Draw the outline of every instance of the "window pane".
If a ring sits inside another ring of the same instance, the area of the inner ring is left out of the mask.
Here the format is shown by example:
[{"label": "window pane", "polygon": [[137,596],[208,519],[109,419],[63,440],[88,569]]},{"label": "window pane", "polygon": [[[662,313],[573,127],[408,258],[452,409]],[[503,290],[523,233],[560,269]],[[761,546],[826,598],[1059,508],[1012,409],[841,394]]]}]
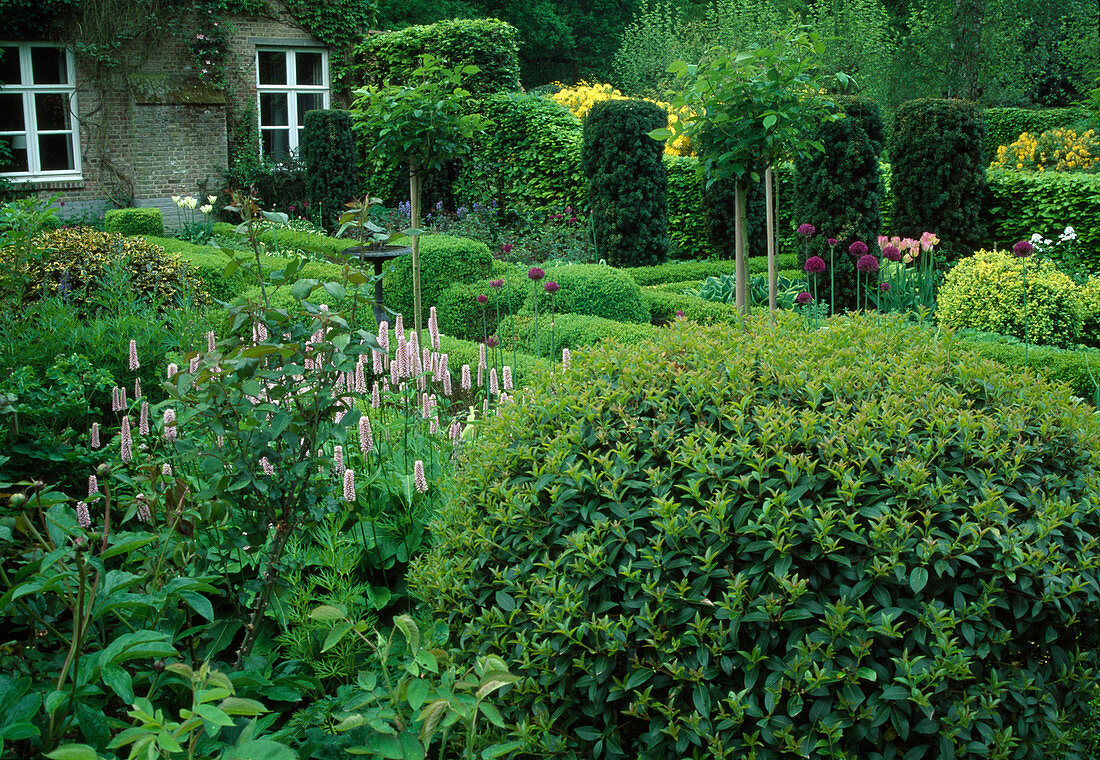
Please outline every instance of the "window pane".
[{"label": "window pane", "polygon": [[313,53],[299,52],[295,54],[296,66],[296,84],[302,86],[311,85],[320,86],[324,85],[323,62],[322,53]]},{"label": "window pane", "polygon": [[67,74],[66,59],[63,49],[50,47],[32,47],[31,52],[33,79],[35,84],[67,84]]},{"label": "window pane", "polygon": [[72,134],[59,134],[57,135],[40,135],[38,140],[39,144],[41,169],[45,171],[73,170],[75,167]]},{"label": "window pane", "polygon": [[[23,134],[18,136],[0,136],[0,172],[25,172],[29,171],[26,146],[26,138]],[[20,148],[14,147],[15,141],[24,147]]]},{"label": "window pane", "polygon": [[260,124],[265,127],[272,126],[284,126],[289,125],[287,94],[283,93],[260,93]]},{"label": "window pane", "polygon": [[26,127],[24,119],[22,94],[0,93],[0,132],[15,131],[24,131]]},{"label": "window pane", "polygon": [[0,84],[17,85],[21,84],[19,49],[13,46],[0,47]]},{"label": "window pane", "polygon": [[287,85],[286,56],[284,52],[260,51],[258,55],[259,85]]},{"label": "window pane", "polygon": [[37,121],[37,127],[39,131],[66,130],[70,129],[68,102],[67,96],[61,93],[39,93],[34,96]]},{"label": "window pane", "polygon": [[297,96],[297,112],[298,126],[303,126],[305,113],[311,110],[318,110],[324,108],[324,97],[322,93],[299,93]]},{"label": "window pane", "polygon": [[288,129],[270,130],[262,130],[262,152],[264,156],[278,159],[290,157],[290,147],[289,140],[290,134]]}]

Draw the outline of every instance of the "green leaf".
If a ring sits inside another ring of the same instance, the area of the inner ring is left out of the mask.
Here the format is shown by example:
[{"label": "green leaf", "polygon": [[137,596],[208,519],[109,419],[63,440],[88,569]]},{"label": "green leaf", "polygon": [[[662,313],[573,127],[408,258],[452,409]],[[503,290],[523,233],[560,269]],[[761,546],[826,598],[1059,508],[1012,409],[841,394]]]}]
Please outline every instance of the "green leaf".
[{"label": "green leaf", "polygon": [[929,576],[927,569],[917,566],[912,571],[909,580],[910,587],[914,593],[919,593],[927,584]]},{"label": "green leaf", "polygon": [[430,686],[428,682],[422,679],[418,679],[411,682],[408,687],[406,695],[407,700],[410,706],[414,711],[419,710],[426,700],[430,691]]},{"label": "green leaf", "polygon": [[235,721],[226,713],[217,707],[207,704],[200,704],[195,707],[195,712],[199,714],[204,720],[214,725],[221,726],[233,726]]},{"label": "green leaf", "polygon": [[354,623],[345,620],[337,623],[328,634],[325,639],[321,651],[322,653],[326,652],[336,646],[343,637],[354,627]]},{"label": "green leaf", "polygon": [[483,750],[481,756],[483,760],[492,760],[512,752],[524,746],[519,740],[505,743],[493,745]]},{"label": "green leaf", "polygon": [[298,754],[281,743],[267,739],[254,739],[230,750],[225,760],[298,760]]},{"label": "green leaf", "polygon": [[320,605],[310,612],[310,618],[317,620],[344,620],[347,614],[346,609],[341,606],[325,605]]},{"label": "green leaf", "polygon": [[405,638],[410,651],[414,652],[420,649],[420,635],[419,628],[410,616],[404,614],[394,618],[394,626],[401,631]]},{"label": "green leaf", "polygon": [[237,697],[227,697],[220,702],[218,707],[228,715],[237,715],[253,717],[270,712],[263,704],[258,701],[250,699]]},{"label": "green leaf", "polygon": [[770,129],[776,124],[777,120],[777,116],[774,114],[770,114],[765,116],[763,120],[763,125],[766,129]]},{"label": "green leaf", "polygon": [[45,756],[51,760],[98,760],[98,755],[93,747],[83,744],[71,744],[62,746]]},{"label": "green leaf", "polygon": [[127,671],[117,664],[107,663],[101,667],[101,677],[104,683],[126,704],[133,704],[134,696],[131,677]]}]

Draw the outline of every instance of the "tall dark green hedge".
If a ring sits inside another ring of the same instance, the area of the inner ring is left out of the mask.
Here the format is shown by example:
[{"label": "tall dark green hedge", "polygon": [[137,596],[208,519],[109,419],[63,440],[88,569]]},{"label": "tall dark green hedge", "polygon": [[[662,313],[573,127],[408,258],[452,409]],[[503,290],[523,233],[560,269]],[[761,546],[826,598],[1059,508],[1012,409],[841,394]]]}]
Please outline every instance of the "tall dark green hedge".
[{"label": "tall dark green hedge", "polygon": [[667,126],[667,111],[647,101],[627,99],[603,101],[593,105],[584,122],[582,153],[582,167],[589,180],[588,193],[596,248],[599,256],[613,266],[641,266],[659,263],[667,258],[669,246],[668,232],[667,177],[662,161],[663,143],[648,136],[648,131]]},{"label": "tall dark green hedge", "polygon": [[895,114],[895,124],[889,150],[892,161],[892,233],[917,238],[925,231],[935,232],[942,242],[940,250],[953,258],[971,252],[981,245],[984,237],[980,222],[981,204],[986,189],[984,141],[984,125],[976,105],[967,101],[939,99],[920,99],[901,103]]},{"label": "tall dark green hedge", "polygon": [[314,208],[320,210],[322,222],[326,229],[332,229],[336,226],[339,215],[346,210],[344,204],[352,200],[360,191],[360,186],[356,155],[356,144],[349,112],[340,110],[316,110],[305,113],[302,154],[307,171],[309,197]]},{"label": "tall dark green hedge", "polygon": [[846,254],[853,241],[862,241],[875,251],[875,241],[881,229],[881,205],[883,186],[879,165],[879,152],[882,146],[882,119],[874,102],[859,98],[841,98],[837,103],[846,112],[846,118],[822,123],[814,136],[824,147],[824,152],[815,152],[794,162],[797,178],[794,197],[795,216],[800,222],[813,225],[819,233],[808,240],[801,258],[804,264],[806,255],[818,255],[828,262],[830,258],[827,238],[838,239],[837,251],[842,254],[833,256],[837,309],[855,306],[856,273],[854,259]]},{"label": "tall dark green hedge", "polygon": [[455,19],[369,36],[357,50],[356,85],[375,85],[388,81],[399,82],[419,66],[423,55],[430,54],[444,60],[448,66],[475,65],[480,71],[463,79],[463,86],[474,96],[520,89],[517,29],[507,23],[496,19]]}]

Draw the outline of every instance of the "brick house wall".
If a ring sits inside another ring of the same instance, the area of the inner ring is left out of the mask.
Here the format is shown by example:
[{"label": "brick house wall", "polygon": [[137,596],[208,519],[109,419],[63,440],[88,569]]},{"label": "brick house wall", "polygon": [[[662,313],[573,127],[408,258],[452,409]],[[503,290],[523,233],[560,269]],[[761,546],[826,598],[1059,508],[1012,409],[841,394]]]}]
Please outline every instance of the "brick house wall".
[{"label": "brick house wall", "polygon": [[201,79],[187,39],[167,39],[154,50],[133,51],[142,58],[134,62],[128,77],[114,73],[98,84],[77,62],[75,78],[82,178],[57,181],[31,179],[27,185],[46,198],[57,194],[67,209],[97,213],[116,206],[158,206],[166,212],[166,224],[174,223],[176,211],[170,195],[210,195],[221,189],[228,162],[232,126],[239,120],[257,120],[256,52],[258,47],[281,47],[325,50],[324,45],[303,30],[280,4],[270,1],[268,17],[236,16],[226,20],[230,30],[224,91],[211,87]]}]

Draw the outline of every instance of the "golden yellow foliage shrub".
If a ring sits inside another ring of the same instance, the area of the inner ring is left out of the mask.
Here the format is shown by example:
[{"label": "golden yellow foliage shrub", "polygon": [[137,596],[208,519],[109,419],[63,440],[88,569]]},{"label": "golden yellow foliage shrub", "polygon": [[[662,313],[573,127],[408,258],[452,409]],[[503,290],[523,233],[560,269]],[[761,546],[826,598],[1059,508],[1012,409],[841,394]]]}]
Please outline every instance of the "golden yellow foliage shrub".
[{"label": "golden yellow foliage shrub", "polygon": [[1044,132],[1037,137],[1027,132],[1022,133],[1018,139],[1009,145],[999,146],[993,167],[1019,170],[1048,171],[1091,171],[1100,161],[1100,139],[1092,128],[1079,135],[1075,130],[1059,128]]},{"label": "golden yellow foliage shrub", "polygon": [[[569,87],[559,83],[554,84],[561,89],[550,98],[566,107],[578,118],[583,120],[593,105],[600,101],[626,99],[627,97],[611,85],[583,81]],[[686,136],[681,135],[665,144],[665,154],[669,155],[684,156],[695,155]],[[682,115],[680,111],[674,111],[667,102],[646,99],[667,111],[669,115],[669,127],[674,129]]]}]

